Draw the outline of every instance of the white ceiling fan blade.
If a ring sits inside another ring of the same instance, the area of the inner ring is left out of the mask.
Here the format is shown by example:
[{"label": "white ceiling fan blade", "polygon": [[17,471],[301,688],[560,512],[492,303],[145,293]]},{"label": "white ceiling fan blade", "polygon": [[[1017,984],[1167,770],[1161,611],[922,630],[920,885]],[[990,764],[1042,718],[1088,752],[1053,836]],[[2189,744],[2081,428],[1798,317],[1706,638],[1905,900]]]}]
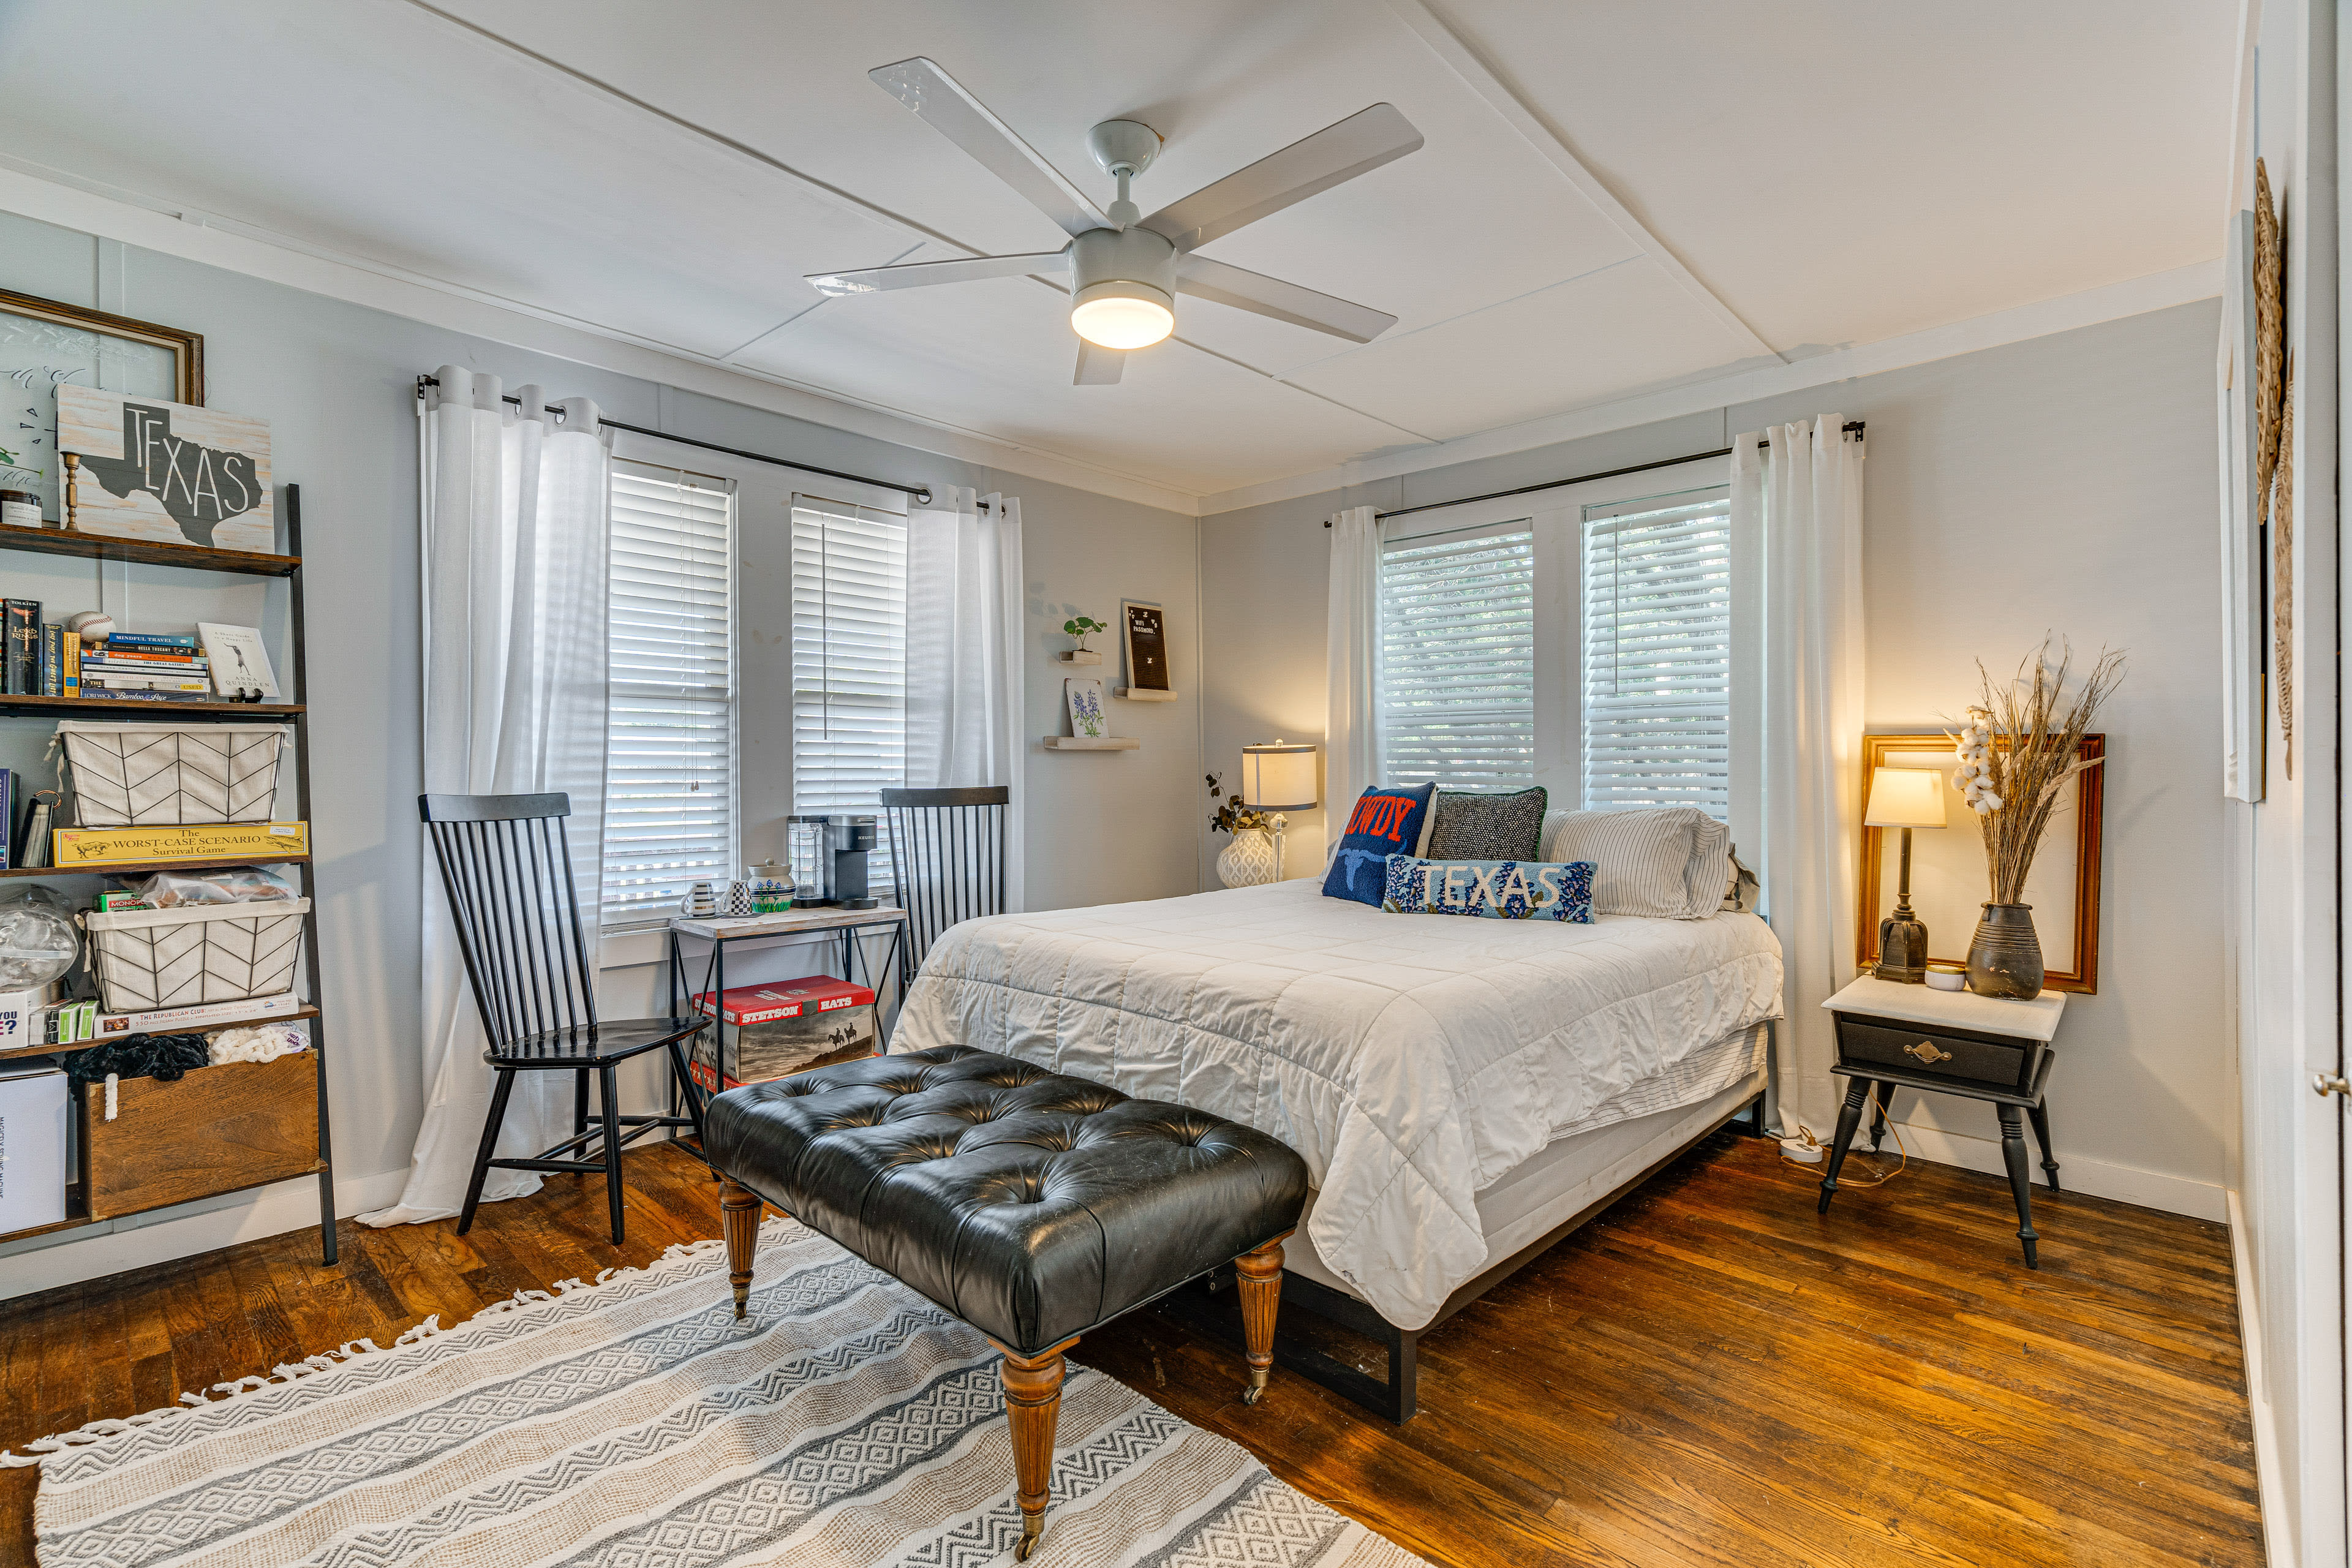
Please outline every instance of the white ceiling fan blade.
[{"label": "white ceiling fan blade", "polygon": [[1066,269],[1066,253],[1057,251],[900,264],[877,268],[807,275],[805,279],[821,293],[834,297]]},{"label": "white ceiling fan blade", "polygon": [[1109,225],[1096,205],[933,60],[919,57],[870,70],[871,79],[1075,237]]},{"label": "white ceiling fan blade", "polygon": [[1117,384],[1120,381],[1127,351],[1103,348],[1081,338],[1073,382],[1073,385],[1097,385]]},{"label": "white ceiling fan blade", "polygon": [[1195,254],[1182,258],[1178,266],[1177,291],[1360,342],[1368,342],[1396,323],[1395,316]]},{"label": "white ceiling fan blade", "polygon": [[1394,106],[1380,102],[1202,188],[1141,220],[1141,226],[1171,240],[1180,252],[1188,251],[1273,213],[1418,150],[1424,142],[1421,134]]}]

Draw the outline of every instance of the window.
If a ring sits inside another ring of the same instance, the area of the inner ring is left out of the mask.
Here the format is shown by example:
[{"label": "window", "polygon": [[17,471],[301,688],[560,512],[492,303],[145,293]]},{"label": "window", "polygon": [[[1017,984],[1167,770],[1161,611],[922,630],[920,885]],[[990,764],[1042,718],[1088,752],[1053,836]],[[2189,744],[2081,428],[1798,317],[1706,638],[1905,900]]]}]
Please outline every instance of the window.
[{"label": "window", "polygon": [[1717,489],[1694,500],[1664,497],[1583,508],[1582,796],[1588,808],[1693,805],[1726,820],[1729,808],[1731,547],[1727,494]]},{"label": "window", "polygon": [[735,668],[733,640],[733,495],[730,482],[618,459],[613,464],[608,613],[608,696],[602,925],[606,931],[663,920],[695,880],[724,882],[735,864]]},{"label": "window", "polygon": [[[847,812],[876,814],[879,790],[902,785],[905,774],[906,523],[900,519],[873,510],[795,496],[792,514],[793,812],[800,815]],[[892,873],[887,835],[877,832],[877,850],[868,862],[872,886],[887,889]]]},{"label": "window", "polygon": [[1449,787],[1523,787],[1536,782],[1535,538],[1523,528],[1518,531],[1403,540],[1385,546],[1381,563],[1378,693],[1384,783],[1405,786],[1435,780]]}]

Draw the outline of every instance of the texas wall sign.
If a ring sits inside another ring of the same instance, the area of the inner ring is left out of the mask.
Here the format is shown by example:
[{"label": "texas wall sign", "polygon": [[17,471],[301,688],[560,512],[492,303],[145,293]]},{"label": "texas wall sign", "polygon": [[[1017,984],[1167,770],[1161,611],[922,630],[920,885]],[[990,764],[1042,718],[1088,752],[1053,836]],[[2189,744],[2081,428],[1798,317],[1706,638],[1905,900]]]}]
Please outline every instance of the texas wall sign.
[{"label": "texas wall sign", "polygon": [[80,458],[74,526],[82,531],[155,542],[264,552],[276,551],[268,422],[195,406],[66,384],[58,387],[58,450]]}]

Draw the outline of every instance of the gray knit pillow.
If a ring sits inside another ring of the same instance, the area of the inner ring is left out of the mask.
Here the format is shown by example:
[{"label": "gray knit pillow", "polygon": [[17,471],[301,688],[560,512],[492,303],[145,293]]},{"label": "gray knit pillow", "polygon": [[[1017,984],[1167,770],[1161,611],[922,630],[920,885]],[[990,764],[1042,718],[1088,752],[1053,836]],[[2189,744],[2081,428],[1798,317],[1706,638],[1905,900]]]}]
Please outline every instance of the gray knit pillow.
[{"label": "gray knit pillow", "polygon": [[1543,824],[1548,804],[1548,791],[1538,786],[1504,794],[1438,791],[1435,796],[1433,826],[1421,854],[1425,858],[1453,860],[1538,860]]}]

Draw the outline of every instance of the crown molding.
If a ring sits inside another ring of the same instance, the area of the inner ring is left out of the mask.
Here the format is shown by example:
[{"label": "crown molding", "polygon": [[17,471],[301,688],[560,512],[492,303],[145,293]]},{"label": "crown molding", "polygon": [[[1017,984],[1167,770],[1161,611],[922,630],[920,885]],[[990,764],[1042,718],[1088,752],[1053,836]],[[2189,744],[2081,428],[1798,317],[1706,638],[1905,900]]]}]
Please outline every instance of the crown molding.
[{"label": "crown molding", "polygon": [[108,185],[0,153],[0,210],[555,357],[764,410],[961,462],[1066,486],[1188,516],[1198,514],[1197,496],[1044,450],[745,368],[727,366],[685,349],[256,226],[170,199]]},{"label": "crown molding", "polygon": [[1479,459],[1514,453],[1902,368],[2217,297],[2222,289],[2222,263],[2217,258],[1781,364],[1762,366],[1590,405],[1443,442],[1408,447],[1285,479],[1199,497],[1198,512],[1213,515],[1323,493]]}]

